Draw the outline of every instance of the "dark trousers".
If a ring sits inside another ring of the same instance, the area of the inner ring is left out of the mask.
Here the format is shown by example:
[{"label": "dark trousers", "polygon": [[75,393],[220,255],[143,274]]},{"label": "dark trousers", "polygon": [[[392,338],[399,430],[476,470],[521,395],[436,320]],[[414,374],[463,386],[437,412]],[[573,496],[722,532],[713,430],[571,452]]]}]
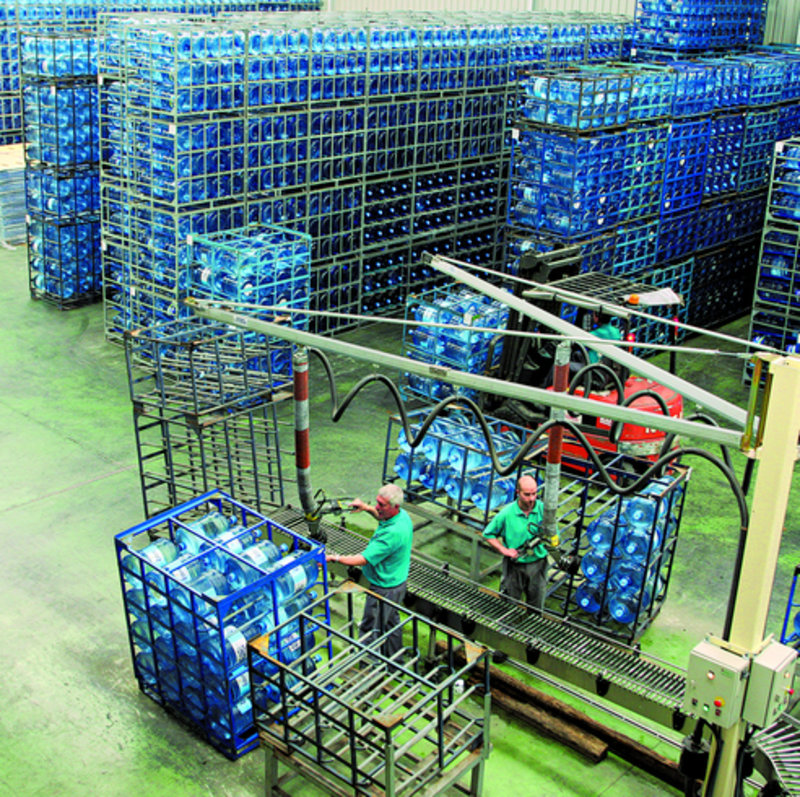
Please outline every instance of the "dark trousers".
[{"label": "dark trousers", "polygon": [[546,593],[546,582],[547,556],[530,563],[518,563],[508,557],[504,556],[500,589],[501,593],[518,600],[522,600],[523,592],[525,596],[525,602],[539,609],[543,609]]},{"label": "dark trousers", "polygon": [[[364,641],[368,643],[382,635],[388,630],[394,628],[381,647],[381,653],[387,657],[392,657],[403,647],[402,630],[399,626],[400,620],[399,612],[395,607],[380,601],[374,595],[367,593],[363,616],[359,629],[362,638],[367,637]],[[406,582],[398,586],[388,588],[370,585],[369,589],[378,595],[400,605],[406,593]]]}]

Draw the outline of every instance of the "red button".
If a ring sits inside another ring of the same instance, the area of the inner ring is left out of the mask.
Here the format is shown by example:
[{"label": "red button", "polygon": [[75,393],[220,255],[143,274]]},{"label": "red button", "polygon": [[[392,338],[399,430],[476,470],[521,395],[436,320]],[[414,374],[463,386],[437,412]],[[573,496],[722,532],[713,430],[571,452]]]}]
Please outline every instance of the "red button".
[{"label": "red button", "polygon": [[713,702],[714,705],[718,708],[724,706],[724,700],[721,698],[716,698]]}]

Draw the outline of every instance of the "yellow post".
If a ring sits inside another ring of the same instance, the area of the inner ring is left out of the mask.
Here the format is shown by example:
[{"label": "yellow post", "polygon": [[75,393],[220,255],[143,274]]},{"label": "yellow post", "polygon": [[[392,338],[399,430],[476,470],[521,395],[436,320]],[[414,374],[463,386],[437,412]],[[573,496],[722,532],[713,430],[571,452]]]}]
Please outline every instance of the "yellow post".
[{"label": "yellow post", "polygon": [[[763,643],[771,594],[793,471],[798,451],[798,436],[800,432],[800,357],[782,357],[773,361],[769,368],[773,381],[768,406],[762,416],[763,442],[758,452],[759,467],[753,496],[749,527],[743,556],[740,581],[733,613],[729,640],[732,645],[747,651],[757,652]],[[711,791],[703,791],[710,797],[730,797],[734,792],[736,777],[736,758],[744,729],[744,722],[722,732],[722,748],[717,775]]]}]

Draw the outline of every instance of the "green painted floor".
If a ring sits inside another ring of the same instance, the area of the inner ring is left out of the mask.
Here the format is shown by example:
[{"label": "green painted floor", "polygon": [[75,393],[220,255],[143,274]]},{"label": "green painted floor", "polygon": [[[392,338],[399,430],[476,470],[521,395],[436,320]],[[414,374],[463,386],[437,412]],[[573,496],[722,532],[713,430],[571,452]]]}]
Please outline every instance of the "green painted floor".
[{"label": "green painted floor", "polygon": [[[0,795],[251,795],[263,791],[263,758],[256,751],[232,763],[185,729],[138,690],[130,662],[112,537],[143,519],[123,351],[104,341],[100,305],[62,312],[29,299],[24,249],[0,252],[0,508]],[[699,461],[690,489],[669,599],[643,643],[644,650],[684,665],[689,650],[708,632],[721,632],[739,519],[719,477]],[[643,797],[676,793],[613,756],[595,766],[498,713],[492,724],[494,749],[487,766],[484,793],[488,797],[579,795],[583,797]],[[373,497],[379,484],[389,400],[378,388],[370,388],[339,425],[330,423],[328,399],[316,393],[312,416],[312,472],[315,487],[324,487],[329,495]],[[800,560],[800,507],[796,484],[781,551],[768,630],[779,633],[792,570]],[[739,364],[720,358],[686,358],[679,361],[680,372],[736,401],[744,401]],[[342,391],[372,367],[341,360],[337,365]],[[358,342],[373,343],[375,331],[361,330],[347,337]],[[312,391],[325,389],[317,370],[312,371]],[[664,742],[649,743],[665,755],[676,756]],[[313,789],[296,787],[295,794],[315,794]],[[746,333],[746,323],[731,327]]]}]

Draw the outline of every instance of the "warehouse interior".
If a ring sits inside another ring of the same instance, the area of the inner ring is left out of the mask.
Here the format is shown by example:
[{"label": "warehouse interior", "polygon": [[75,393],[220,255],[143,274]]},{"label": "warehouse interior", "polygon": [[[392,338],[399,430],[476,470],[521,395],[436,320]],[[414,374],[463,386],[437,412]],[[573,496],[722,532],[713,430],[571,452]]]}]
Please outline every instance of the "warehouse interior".
[{"label": "warehouse interior", "polygon": [[[565,639],[577,628],[632,663],[640,659],[679,681],[681,694],[667,707],[645,694],[647,686],[618,688],[609,670],[559,669],[529,641],[480,624],[474,641],[499,684],[504,677],[545,696],[527,713],[498,695],[482,738],[481,783],[471,793],[647,797],[664,793],[780,797],[800,793],[800,768],[791,755],[772,761],[766,751],[754,772],[726,793],[702,764],[685,783],[677,763],[692,728],[707,736],[714,722],[699,721],[683,701],[690,656],[701,641],[750,663],[755,647],[730,644],[733,587],[742,578],[733,636],[773,642],[792,674],[800,617],[793,592],[800,565],[800,485],[790,477],[796,459],[792,406],[776,388],[770,407],[780,407],[789,428],[772,514],[758,440],[724,448],[730,407],[749,419],[768,404],[751,405],[752,354],[757,348],[796,368],[800,317],[776,277],[770,246],[794,255],[796,274],[800,216],[790,201],[794,174],[800,174],[800,3],[727,4],[732,31],[738,12],[758,21],[762,41],[780,43],[779,50],[756,53],[767,73],[773,59],[787,69],[757,89],[772,91],[775,99],[699,112],[712,156],[701,150],[714,189],[688,188],[682,172],[658,172],[677,152],[678,130],[696,135],[685,109],[668,123],[656,112],[638,123],[609,124],[601,112],[574,109],[600,127],[599,142],[634,131],[624,142],[630,155],[637,131],[647,130],[634,182],[609,193],[619,210],[613,225],[598,220],[606,199],[582,215],[545,213],[544,193],[531,190],[541,173],[523,162],[562,133],[578,157],[592,132],[550,116],[558,106],[550,92],[571,65],[548,63],[544,100],[535,70],[513,122],[505,118],[511,84],[461,86],[457,107],[492,121],[473,125],[452,110],[453,86],[422,89],[413,74],[426,72],[396,60],[377,103],[391,137],[364,138],[374,166],[360,163],[349,125],[371,101],[332,87],[333,95],[302,100],[266,88],[293,78],[248,71],[248,112],[218,96],[209,119],[263,135],[262,119],[309,122],[311,152],[316,109],[342,125],[338,141],[318,139],[306,173],[289,158],[271,172],[264,158],[268,139],[211,173],[227,152],[221,138],[201,134],[206,157],[165,179],[173,134],[188,118],[194,125],[200,117],[195,107],[158,106],[173,90],[154,44],[142,59],[145,81],[120,67],[159,26],[202,33],[212,22],[171,16],[100,18],[98,29],[54,23],[36,16],[47,4],[4,0],[0,47],[0,269],[6,282],[0,299],[0,483],[4,577],[0,586],[2,744],[0,782],[4,794],[232,795],[262,794],[270,772],[250,728],[249,743],[232,749],[167,705],[143,675],[132,629],[129,583],[120,571],[125,532],[215,486],[236,492],[215,470],[178,450],[178,434],[196,433],[184,405],[174,416],[160,367],[168,367],[174,332],[222,305],[225,322],[214,330],[238,335],[253,319],[274,317],[248,306],[250,293],[225,294],[223,280],[208,280],[218,253],[234,251],[252,233],[246,224],[273,225],[291,249],[287,301],[276,301],[294,319],[269,339],[266,367],[260,359],[263,338],[255,339],[247,367],[276,381],[266,400],[232,411],[251,420],[262,409],[268,433],[254,440],[272,465],[256,511],[294,514],[304,535],[308,514],[295,473],[296,419],[287,359],[302,339],[291,334],[313,332],[320,350],[328,340],[353,345],[352,353],[329,353],[337,400],[318,357],[309,366],[310,487],[328,508],[328,553],[367,543],[376,522],[341,508],[356,497],[371,502],[385,480],[405,486],[415,521],[414,560],[437,574],[453,572],[462,590],[506,602],[499,594],[498,557],[477,539],[486,510],[462,512],[462,491],[446,499],[393,465],[399,456],[397,405],[390,391],[378,378],[360,391],[339,418],[335,406],[366,377],[382,376],[399,387],[407,409],[427,413],[448,392],[435,391],[462,370],[468,379],[483,374],[483,362],[459,364],[421,356],[422,343],[442,332],[435,326],[413,326],[414,313],[443,307],[463,288],[430,263],[430,252],[515,291],[500,275],[519,275],[539,242],[537,265],[564,246],[585,276],[613,265],[640,292],[648,287],[675,291],[682,299],[677,333],[630,314],[643,367],[690,386],[677,420],[716,414],[720,432],[678,436],[686,450],[671,478],[683,479],[668,563],[654,578],[652,607],[646,606],[643,587],[632,625],[599,619],[604,614],[580,613],[581,556],[588,557],[583,521],[570,551],[565,540],[549,551],[552,588],[546,608]],[[571,12],[592,15],[588,30],[608,21],[603,46],[636,34],[635,22],[673,13],[645,0],[385,8],[366,24],[411,31],[415,25],[443,25],[447,13],[475,12],[456,23],[481,28],[494,10],[499,30],[511,25],[515,12],[553,31]],[[116,45],[101,48],[97,74],[77,67],[80,51],[71,44],[71,62],[78,72],[49,73],[48,46],[66,40],[90,42],[105,31]],[[469,639],[474,623],[461,622],[445,595],[440,607],[421,591],[407,604]],[[787,688],[770,687],[790,753],[800,738],[800,707]],[[44,266],[53,230],[90,229],[68,277],[69,247],[59,238],[57,278]],[[58,144],[48,152],[47,94],[70,95],[74,114],[67,125],[53,123]],[[743,517],[763,536],[767,568],[742,557]],[[321,8],[321,29],[329,30],[338,11],[351,27],[361,25],[358,3],[333,3]],[[599,735],[558,729],[553,706],[559,700]],[[147,482],[162,460],[144,460],[153,431],[174,436],[161,446],[165,473]],[[285,794],[328,794],[330,790],[297,775],[282,786]],[[259,30],[259,12],[276,31],[281,10],[259,10],[243,18],[242,30]],[[677,48],[704,69],[723,53],[710,44],[708,52]],[[431,365],[423,382],[413,381],[414,361],[393,368],[387,354]],[[201,428],[230,430],[213,407],[201,410]],[[739,731],[767,751],[771,738],[750,721]],[[58,138],[65,130],[99,129],[91,144]],[[179,481],[170,457],[188,456],[192,483]],[[729,457],[732,480],[749,486],[739,506],[721,462]],[[389,789],[345,783],[343,794],[383,794]],[[192,310],[183,304],[188,283],[195,279],[201,301]],[[326,572],[331,588],[355,573],[332,565]],[[436,514],[447,503],[448,517],[468,518],[457,533]],[[417,114],[416,139],[403,135],[405,112]],[[581,65],[580,81],[594,81],[602,62]],[[680,6],[677,13],[702,29],[709,20]],[[592,197],[593,181],[571,176],[576,191]],[[75,160],[81,146],[97,147],[97,162]],[[737,134],[759,155],[751,157],[743,146],[735,157],[729,153]],[[503,421],[520,432],[517,448],[536,429]],[[461,150],[441,148],[455,129]],[[729,116],[742,115],[741,130],[726,127]],[[673,102],[669,90],[644,105]],[[248,487],[233,496],[254,506]],[[587,218],[604,234],[587,236]],[[546,478],[543,458],[536,465],[540,483]],[[208,375],[202,367],[190,375],[201,383]],[[498,138],[486,125],[507,124]],[[288,10],[313,16],[302,2]]]}]

